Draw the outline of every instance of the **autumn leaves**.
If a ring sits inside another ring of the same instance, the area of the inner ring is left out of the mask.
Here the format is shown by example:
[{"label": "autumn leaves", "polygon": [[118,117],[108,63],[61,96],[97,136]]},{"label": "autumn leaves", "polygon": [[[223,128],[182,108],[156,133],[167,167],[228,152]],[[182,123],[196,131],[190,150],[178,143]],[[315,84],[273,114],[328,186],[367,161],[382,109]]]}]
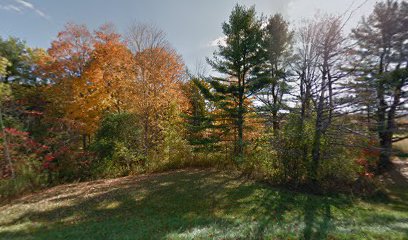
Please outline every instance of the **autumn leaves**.
[{"label": "autumn leaves", "polygon": [[[38,68],[42,76],[52,83],[48,88],[48,92],[52,100],[52,105],[56,113],[70,119],[75,123],[75,127],[83,134],[90,135],[94,133],[98,127],[100,121],[104,115],[110,113],[133,112],[138,114],[144,122],[146,146],[151,144],[154,133],[158,129],[159,120],[168,106],[172,102],[182,109],[186,106],[182,96],[181,84],[184,76],[184,66],[180,57],[167,44],[155,44],[151,34],[147,36],[146,31],[155,32],[154,28],[145,27],[143,33],[136,27],[130,29],[133,38],[127,41],[120,35],[116,33],[112,25],[103,25],[92,33],[83,25],[68,24],[65,28],[52,43],[46,54],[43,55],[38,63]],[[143,49],[135,47],[144,45]]]}]

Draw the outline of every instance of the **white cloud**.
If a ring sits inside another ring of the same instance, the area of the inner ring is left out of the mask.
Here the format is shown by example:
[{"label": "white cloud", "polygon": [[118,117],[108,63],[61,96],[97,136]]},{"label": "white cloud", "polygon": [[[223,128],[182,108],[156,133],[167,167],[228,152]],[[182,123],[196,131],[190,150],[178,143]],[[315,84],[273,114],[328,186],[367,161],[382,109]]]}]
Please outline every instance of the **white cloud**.
[{"label": "white cloud", "polygon": [[44,18],[49,19],[49,16],[47,15],[43,12],[41,10],[35,9],[35,12],[39,15]]},{"label": "white cloud", "polygon": [[33,9],[34,10],[35,8],[33,4],[25,1],[23,0],[16,0],[16,2],[20,3],[22,5],[27,8]]},{"label": "white cloud", "polygon": [[14,5],[10,4],[8,5],[0,5],[0,9],[8,11],[12,11],[21,12],[21,8],[18,7]]},{"label": "white cloud", "polygon": [[219,45],[224,46],[226,46],[226,36],[221,36],[217,38],[216,39],[209,42],[209,46],[211,47],[215,47]]},{"label": "white cloud", "polygon": [[11,4],[4,5],[0,5],[0,9],[3,10],[9,11],[13,11],[21,13],[25,10],[33,11],[38,15],[41,17],[46,19],[49,20],[50,18],[48,15],[41,10],[36,7],[35,5],[30,2],[26,0],[15,0],[10,3]]}]

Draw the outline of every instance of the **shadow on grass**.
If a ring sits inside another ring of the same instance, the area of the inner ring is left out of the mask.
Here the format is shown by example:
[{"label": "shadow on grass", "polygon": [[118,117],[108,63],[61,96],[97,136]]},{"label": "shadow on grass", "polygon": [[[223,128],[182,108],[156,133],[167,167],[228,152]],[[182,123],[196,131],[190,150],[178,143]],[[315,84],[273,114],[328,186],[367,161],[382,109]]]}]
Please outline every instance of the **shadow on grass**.
[{"label": "shadow on grass", "polygon": [[2,222],[0,229],[0,239],[201,239],[299,239],[328,239],[334,229],[332,209],[347,207],[352,203],[346,199],[299,194],[280,189],[271,188],[265,185],[252,182],[240,177],[206,170],[187,170],[172,173],[143,177],[129,177],[116,180],[61,186],[16,202],[21,208],[19,213]]},{"label": "shadow on grass", "polygon": [[389,171],[385,173],[380,177],[383,184],[384,189],[373,196],[369,196],[363,200],[368,203],[381,204],[386,205],[386,207],[392,210],[399,211],[408,212],[408,180],[407,175],[402,173],[408,171],[408,164],[401,160],[397,159],[397,160]]},{"label": "shadow on grass", "polygon": [[[42,199],[37,195],[30,199],[21,201],[20,204],[40,202],[40,204],[52,203],[53,207],[36,210],[34,206],[16,218],[3,224],[2,227],[11,227],[27,223],[36,223],[29,229],[13,229],[0,232],[0,239],[128,239],[159,239],[164,238],[171,232],[183,232],[193,228],[205,227],[215,222],[220,223],[227,228],[235,224],[230,221],[216,216],[213,211],[216,206],[216,201],[222,194],[223,189],[229,184],[235,185],[240,183],[233,178],[222,176],[212,173],[201,171],[192,174],[177,174],[161,175],[153,179],[143,180],[135,184],[126,180],[109,188],[109,186],[103,186],[97,189],[88,189],[84,192],[76,190],[66,196],[55,198],[52,193],[45,192]],[[251,194],[250,189],[241,195]],[[59,193],[63,193],[63,189],[57,189]],[[48,201],[41,203],[44,198]]]}]

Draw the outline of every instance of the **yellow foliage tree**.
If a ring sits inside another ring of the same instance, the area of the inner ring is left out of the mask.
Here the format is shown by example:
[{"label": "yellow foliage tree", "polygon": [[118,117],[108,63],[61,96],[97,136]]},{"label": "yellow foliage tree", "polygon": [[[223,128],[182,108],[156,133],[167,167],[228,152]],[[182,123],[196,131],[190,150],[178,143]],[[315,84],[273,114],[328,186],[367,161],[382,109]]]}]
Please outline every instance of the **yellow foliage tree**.
[{"label": "yellow foliage tree", "polygon": [[172,105],[178,108],[177,112],[183,112],[187,107],[187,101],[183,93],[182,87],[182,83],[185,76],[184,65],[180,57],[174,51],[167,48],[149,48],[135,54],[135,65],[136,73],[135,90],[137,98],[135,101],[135,111],[141,116],[141,120],[143,124],[144,148],[147,150],[159,142],[163,136],[160,134],[164,128],[161,125],[162,120],[166,115]]},{"label": "yellow foliage tree", "polygon": [[73,89],[74,100],[68,107],[67,111],[71,113],[71,117],[78,119],[85,123],[84,129],[87,134],[94,133],[103,114],[109,112],[114,112],[119,113],[128,110],[132,104],[133,94],[132,90],[135,77],[133,65],[133,57],[131,53],[124,44],[120,41],[120,35],[115,33],[110,25],[104,25],[95,32],[94,48],[91,55],[91,59],[83,75]]}]

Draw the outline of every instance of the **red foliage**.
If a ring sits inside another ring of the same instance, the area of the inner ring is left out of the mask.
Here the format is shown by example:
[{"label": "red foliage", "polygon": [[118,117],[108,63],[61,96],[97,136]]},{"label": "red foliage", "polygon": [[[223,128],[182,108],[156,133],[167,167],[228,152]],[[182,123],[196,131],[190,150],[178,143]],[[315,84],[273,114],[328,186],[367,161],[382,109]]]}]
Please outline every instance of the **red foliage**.
[{"label": "red foliage", "polygon": [[21,131],[17,129],[13,128],[5,128],[5,132],[10,135],[13,136],[28,136],[29,133],[24,131]]},{"label": "red foliage", "polygon": [[376,143],[374,140],[369,141],[369,142],[367,147],[361,150],[359,158],[356,159],[356,163],[360,166],[362,166],[363,170],[360,174],[363,177],[371,178],[375,175],[371,171],[376,168],[375,167],[377,164],[378,158],[380,154],[380,152],[376,147],[375,149]]},{"label": "red foliage", "polygon": [[53,154],[49,153],[44,156],[43,168],[46,169],[51,169],[50,166],[50,165],[53,161],[55,158],[55,156]]},{"label": "red foliage", "polygon": [[[42,171],[46,169],[51,169],[50,164],[55,160],[55,155],[51,152],[51,148],[48,146],[40,143],[31,138],[29,132],[23,131],[13,128],[5,128],[5,132],[7,136],[8,142],[9,151],[14,164],[14,168],[19,168],[19,166],[27,165],[31,165],[39,171]],[[7,178],[11,176],[10,166],[7,164],[0,166],[0,178]],[[37,168],[38,164],[42,164],[42,168]],[[1,145],[0,150],[2,153],[3,145]],[[0,134],[0,137],[5,137]]]}]

